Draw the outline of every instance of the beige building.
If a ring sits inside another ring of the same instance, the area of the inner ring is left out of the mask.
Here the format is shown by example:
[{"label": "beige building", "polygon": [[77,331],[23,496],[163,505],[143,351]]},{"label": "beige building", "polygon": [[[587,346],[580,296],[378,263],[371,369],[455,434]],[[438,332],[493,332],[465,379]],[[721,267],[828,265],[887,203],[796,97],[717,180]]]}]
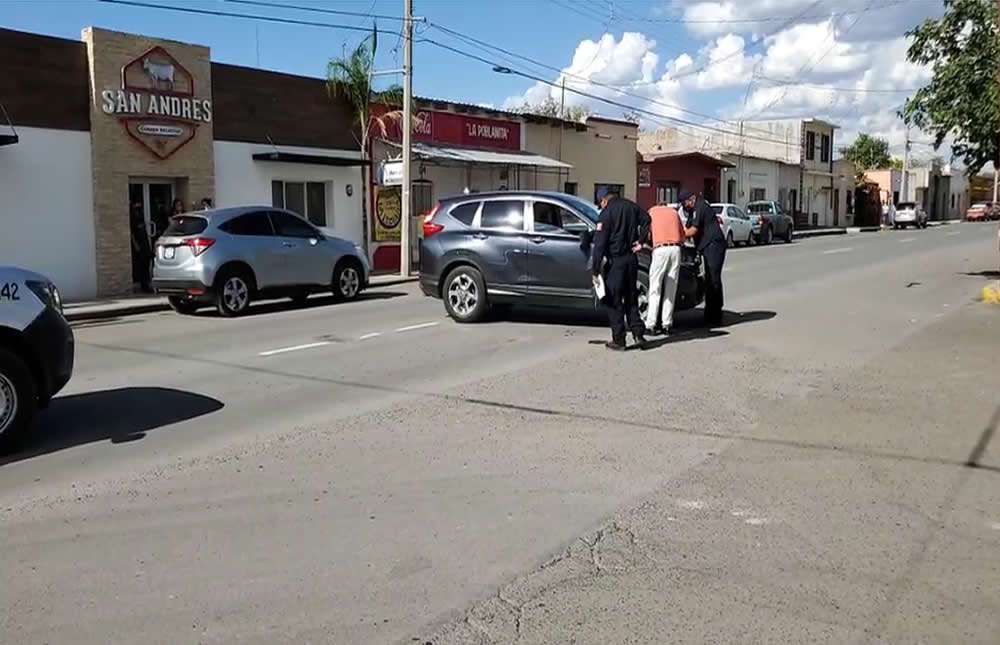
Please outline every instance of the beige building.
[{"label": "beige building", "polygon": [[596,202],[605,191],[616,188],[627,199],[636,200],[637,180],[636,157],[639,127],[635,123],[595,116],[591,116],[581,123],[551,119],[538,119],[526,116],[525,151],[559,160],[572,166],[560,175],[548,175],[541,178],[537,189],[565,192]]}]

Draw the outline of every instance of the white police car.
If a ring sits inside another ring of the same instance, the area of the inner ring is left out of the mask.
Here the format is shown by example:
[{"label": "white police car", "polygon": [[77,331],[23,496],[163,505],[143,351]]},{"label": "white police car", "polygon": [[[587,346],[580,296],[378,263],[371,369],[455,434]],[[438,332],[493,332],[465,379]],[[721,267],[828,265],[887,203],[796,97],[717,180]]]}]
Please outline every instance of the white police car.
[{"label": "white police car", "polygon": [[74,359],[74,340],[72,331],[62,313],[62,305],[58,291],[53,283],[42,275],[18,268],[0,266],[0,452],[7,452],[14,448],[30,427],[37,409],[45,407],[50,400],[71,378]]}]

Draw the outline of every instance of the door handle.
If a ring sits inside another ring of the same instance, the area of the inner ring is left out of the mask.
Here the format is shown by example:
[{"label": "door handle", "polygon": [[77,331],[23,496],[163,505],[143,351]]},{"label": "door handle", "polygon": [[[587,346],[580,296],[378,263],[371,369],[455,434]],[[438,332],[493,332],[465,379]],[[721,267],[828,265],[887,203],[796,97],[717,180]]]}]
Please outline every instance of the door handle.
[{"label": "door handle", "polygon": [[297,246],[295,243],[289,242],[284,242],[283,241],[282,246],[288,248],[293,248]]},{"label": "door handle", "polygon": [[486,234],[482,233],[477,233],[473,235],[474,238],[480,240],[486,240],[488,236]]},{"label": "door handle", "polygon": [[531,241],[536,244],[544,243],[545,242],[545,238],[543,237],[538,236],[531,238]]}]

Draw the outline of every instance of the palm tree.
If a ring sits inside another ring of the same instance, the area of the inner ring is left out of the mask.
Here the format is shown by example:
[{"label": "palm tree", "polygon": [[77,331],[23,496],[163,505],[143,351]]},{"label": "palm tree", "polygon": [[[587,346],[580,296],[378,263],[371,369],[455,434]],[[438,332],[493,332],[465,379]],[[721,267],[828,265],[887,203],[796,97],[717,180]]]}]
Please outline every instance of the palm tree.
[{"label": "palm tree", "polygon": [[[370,137],[373,128],[383,137],[388,136],[389,124],[400,122],[402,114],[400,110],[379,111],[381,114],[373,114],[372,108],[375,102],[389,107],[402,104],[402,92],[398,85],[381,92],[372,92],[372,75],[376,50],[374,35],[363,40],[351,54],[342,58],[334,58],[329,61],[327,71],[328,93],[334,98],[346,98],[353,106],[360,137],[358,141],[363,161],[369,161],[368,154]],[[362,166],[362,213],[364,240],[363,245],[367,253],[369,238],[367,207],[367,181],[365,175],[366,164]]]}]

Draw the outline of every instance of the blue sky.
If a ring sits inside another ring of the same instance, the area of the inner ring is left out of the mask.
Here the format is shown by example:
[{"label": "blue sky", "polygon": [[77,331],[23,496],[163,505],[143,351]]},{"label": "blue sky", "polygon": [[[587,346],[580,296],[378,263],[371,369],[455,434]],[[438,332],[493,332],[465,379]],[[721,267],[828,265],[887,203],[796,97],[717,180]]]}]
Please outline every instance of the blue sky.
[{"label": "blue sky", "polygon": [[[415,15],[565,71],[564,75],[519,61],[502,61],[496,52],[475,48],[433,28],[418,28],[418,38],[432,38],[556,82],[564,77],[571,88],[634,105],[661,117],[644,116],[643,126],[652,129],[667,122],[662,115],[690,120],[816,116],[842,122],[842,143],[863,130],[887,137],[898,147],[904,129],[893,113],[912,87],[926,81],[928,72],[906,64],[904,32],[926,17],[940,15],[943,6],[939,0],[414,0]],[[178,13],[82,0],[0,0],[0,26],[75,39],[83,27],[95,26],[208,45],[214,61],[258,67],[263,68],[317,77],[324,74],[327,60],[356,45],[365,34],[350,31]],[[503,107],[559,95],[553,88],[526,79],[492,72],[489,66],[419,42],[415,47],[415,91],[421,95]],[[235,4],[221,0],[137,0],[149,3],[370,27],[370,19]],[[280,4],[400,16],[403,0],[271,0]],[[402,51],[392,52],[398,41],[399,21],[380,21],[380,69],[397,68],[402,59]],[[571,93],[567,100],[608,116],[621,116],[624,109]],[[623,87],[626,96],[608,87]]]}]

